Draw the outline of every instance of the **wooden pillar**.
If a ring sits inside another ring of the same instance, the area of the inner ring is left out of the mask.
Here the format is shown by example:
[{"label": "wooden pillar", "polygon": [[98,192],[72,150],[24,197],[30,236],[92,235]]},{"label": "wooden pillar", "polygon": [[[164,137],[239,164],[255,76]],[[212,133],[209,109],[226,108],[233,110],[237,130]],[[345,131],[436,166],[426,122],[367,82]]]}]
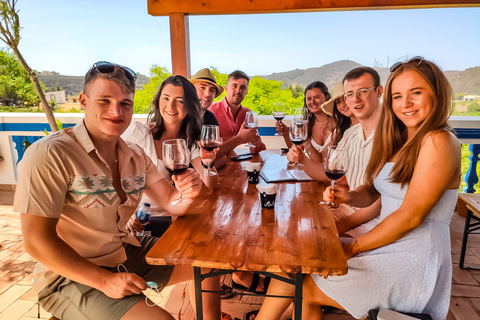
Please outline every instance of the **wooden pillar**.
[{"label": "wooden pillar", "polygon": [[172,75],[181,75],[189,79],[191,75],[190,64],[190,57],[189,34],[189,29],[188,14],[180,13],[169,14],[170,26],[171,48],[172,58]]}]

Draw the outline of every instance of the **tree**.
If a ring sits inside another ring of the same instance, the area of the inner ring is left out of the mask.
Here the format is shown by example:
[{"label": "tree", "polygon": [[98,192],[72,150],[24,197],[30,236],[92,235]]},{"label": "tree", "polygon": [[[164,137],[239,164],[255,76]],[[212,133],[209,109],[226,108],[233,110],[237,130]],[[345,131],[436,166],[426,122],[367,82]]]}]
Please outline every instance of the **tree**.
[{"label": "tree", "polygon": [[19,50],[18,46],[20,39],[20,24],[18,12],[19,11],[14,8],[18,0],[0,0],[0,15],[2,19],[0,22],[0,39],[10,47],[21,63],[23,67],[28,74],[33,84],[39,98],[41,102],[42,108],[46,115],[47,119],[52,131],[58,131],[58,127],[52,110],[49,106],[42,88],[38,79],[35,73],[26,62]]},{"label": "tree", "polygon": [[166,68],[157,65],[153,65],[150,70],[150,75],[151,77],[149,83],[143,85],[143,89],[136,92],[134,99],[134,113],[148,113],[150,110],[150,106],[152,102],[153,98],[157,92],[162,82],[167,78],[172,75]]},{"label": "tree", "polygon": [[6,51],[0,50],[0,100],[7,101],[20,101],[24,105],[32,106],[34,105],[38,105],[39,99],[32,82],[31,81],[29,76],[18,59],[16,58],[14,54]]}]

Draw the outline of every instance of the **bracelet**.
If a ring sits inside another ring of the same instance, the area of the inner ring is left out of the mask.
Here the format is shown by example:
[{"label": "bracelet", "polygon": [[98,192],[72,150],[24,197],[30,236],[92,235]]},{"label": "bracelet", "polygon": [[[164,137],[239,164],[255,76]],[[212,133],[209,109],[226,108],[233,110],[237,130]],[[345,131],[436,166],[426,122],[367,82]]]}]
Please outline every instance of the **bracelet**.
[{"label": "bracelet", "polygon": [[214,165],[213,166],[213,161],[208,165],[204,164],[203,160],[202,162],[201,160],[202,166],[206,169],[211,169]]},{"label": "bracelet", "polygon": [[357,254],[359,254],[363,252],[361,251],[358,243],[356,239],[353,243],[352,248],[352,252],[355,245],[357,246],[357,252],[358,250]]}]

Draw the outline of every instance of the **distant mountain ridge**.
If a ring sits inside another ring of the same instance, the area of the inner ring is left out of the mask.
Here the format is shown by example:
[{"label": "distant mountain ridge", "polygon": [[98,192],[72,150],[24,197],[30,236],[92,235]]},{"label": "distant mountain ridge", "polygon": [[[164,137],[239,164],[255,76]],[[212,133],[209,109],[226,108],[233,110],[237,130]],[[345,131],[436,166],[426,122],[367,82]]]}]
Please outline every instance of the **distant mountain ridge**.
[{"label": "distant mountain ridge", "polygon": [[[291,84],[297,84],[305,87],[312,82],[319,80],[325,83],[328,88],[333,88],[335,84],[341,81],[347,72],[361,65],[353,61],[347,60],[342,60],[318,67],[305,69],[299,69],[283,72],[274,73],[270,75],[258,75],[262,78],[271,80],[282,81],[285,88]],[[478,66],[461,71],[446,71],[444,72],[451,84],[453,89],[456,94],[471,95],[480,95],[480,67]],[[67,95],[74,95],[78,94],[82,91],[84,78],[83,76],[65,76],[51,73],[49,74],[37,74],[40,81],[48,88],[59,86],[65,90]],[[382,85],[385,85],[387,79],[390,73],[389,68],[373,68],[380,73]],[[136,85],[137,89],[142,88],[142,85],[148,83],[150,78],[144,75],[139,74],[137,78]]]},{"label": "distant mountain ridge", "polygon": [[[38,74],[37,76],[41,82],[45,85],[46,88],[51,88],[59,86],[64,90],[67,95],[77,95],[83,90],[84,76],[67,76],[51,73],[46,74]],[[137,74],[136,87],[138,89],[142,88],[142,84],[146,84],[149,82],[150,78],[141,74]]]},{"label": "distant mountain ridge", "polygon": [[[341,81],[347,72],[361,65],[353,61],[347,60],[341,60],[317,68],[297,69],[291,71],[276,73],[269,75],[260,75],[259,77],[270,80],[282,81],[286,87],[292,84],[297,84],[305,87],[312,82],[318,80],[324,82],[328,88],[333,88],[335,84]],[[473,95],[480,95],[480,67],[469,68],[463,71],[446,71],[444,72],[453,89],[456,94]],[[385,85],[387,79],[390,73],[389,68],[373,68],[379,73],[381,80],[381,84]]]}]

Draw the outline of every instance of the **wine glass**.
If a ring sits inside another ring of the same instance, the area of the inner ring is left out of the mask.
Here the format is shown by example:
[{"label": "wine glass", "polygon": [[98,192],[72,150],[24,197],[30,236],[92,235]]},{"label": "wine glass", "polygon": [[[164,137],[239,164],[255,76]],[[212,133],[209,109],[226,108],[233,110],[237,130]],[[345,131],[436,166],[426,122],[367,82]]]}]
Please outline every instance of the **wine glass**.
[{"label": "wine glass", "polygon": [[308,120],[308,109],[304,108],[297,108],[295,109],[294,120],[304,120],[304,121]]},{"label": "wine glass", "polygon": [[[276,122],[279,123],[284,119],[285,115],[285,104],[281,102],[275,102],[277,103],[273,103],[272,113],[274,118],[278,121]],[[275,136],[279,136],[281,135],[277,132],[276,131]]]},{"label": "wine glass", "polygon": [[[245,120],[245,125],[247,129],[256,128],[258,128],[258,115],[256,111],[249,111],[246,113]],[[252,148],[256,146],[251,143],[250,141],[249,143],[245,145],[245,147]]]},{"label": "wine glass", "polygon": [[[290,138],[293,144],[294,144],[298,147],[306,141],[308,137],[308,126],[307,121],[303,120],[293,120],[292,122],[291,120],[289,135],[290,133]],[[295,167],[300,168],[298,167],[303,167],[303,164],[302,164],[297,161],[291,166]]]},{"label": "wine glass", "polygon": [[[190,153],[187,147],[186,143],[184,139],[171,139],[163,142],[163,160],[166,170],[170,172],[173,175],[178,175],[184,172],[188,169],[190,162]],[[193,201],[190,199],[184,199],[181,191],[179,189],[179,198],[171,203],[171,205],[189,205]]]},{"label": "wine glass", "polygon": [[[345,148],[334,145],[327,148],[327,152],[326,156],[324,160],[324,169],[327,176],[331,181],[331,187],[333,188],[336,181],[343,177],[346,171],[345,167],[347,156],[347,151]],[[339,205],[333,202],[321,201],[320,203],[323,207],[333,209],[338,207]]]},{"label": "wine glass", "polygon": [[[220,142],[220,135],[219,126],[215,125],[203,125],[201,133],[201,137],[200,141],[202,146],[206,151],[211,152],[216,148],[217,148]],[[218,174],[210,170],[211,159],[203,159],[208,167],[206,172],[205,170],[205,175],[210,176],[214,176]]]}]

